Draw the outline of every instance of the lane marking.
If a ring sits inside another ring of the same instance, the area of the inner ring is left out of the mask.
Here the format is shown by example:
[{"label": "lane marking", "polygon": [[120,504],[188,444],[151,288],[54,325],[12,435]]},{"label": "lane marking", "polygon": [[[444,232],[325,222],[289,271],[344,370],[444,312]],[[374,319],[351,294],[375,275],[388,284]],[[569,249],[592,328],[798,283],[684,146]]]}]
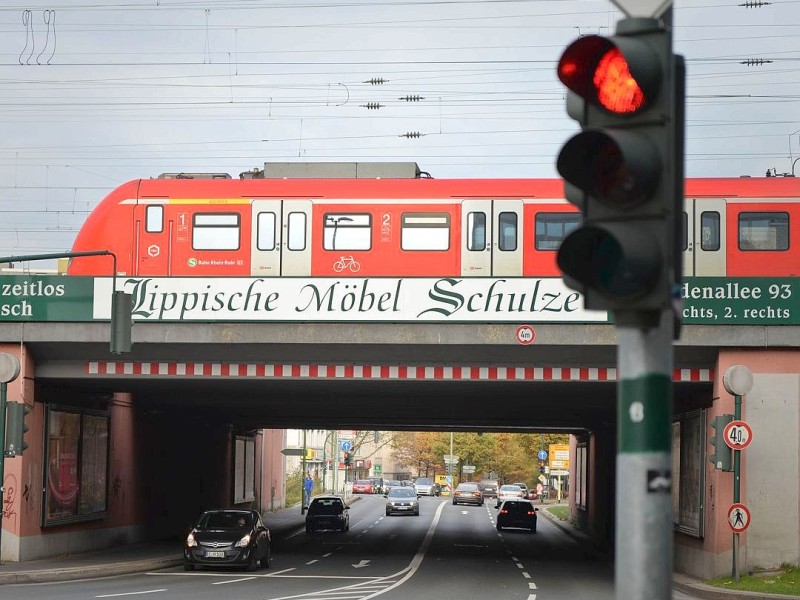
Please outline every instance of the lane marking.
[{"label": "lane marking", "polygon": [[530,582],[529,584],[529,588],[532,589],[538,589],[535,583],[534,582]]},{"label": "lane marking", "polygon": [[168,589],[156,589],[154,590],[150,590],[134,592],[129,592],[123,593],[100,595],[94,597],[96,598],[106,598],[127,596],[134,595],[139,595],[155,593],[164,592]]},{"label": "lane marking", "polygon": [[315,559],[305,563],[306,565],[310,565],[315,563],[318,562],[318,559]]},{"label": "lane marking", "polygon": [[530,579],[531,577],[529,573],[525,571],[524,570],[522,574],[526,579]]},{"label": "lane marking", "polygon": [[257,578],[255,576],[251,576],[249,577],[244,577],[232,580],[216,582],[213,582],[212,585],[222,585],[232,583],[237,583],[239,582],[252,580]]},{"label": "lane marking", "polygon": [[[323,595],[327,598],[343,598],[363,600],[369,600],[397,588],[411,578],[419,568],[432,541],[433,535],[440,519],[446,502],[442,502],[437,509],[435,515],[417,552],[407,567],[391,575],[381,577],[359,578],[370,581],[342,587],[275,598],[270,600],[290,600],[302,598],[319,598]],[[368,592],[362,596],[358,592]],[[355,577],[348,577],[352,579],[360,579]]]},{"label": "lane marking", "polygon": [[331,556],[334,554],[331,552],[325,554],[324,553],[323,558],[326,558]]}]

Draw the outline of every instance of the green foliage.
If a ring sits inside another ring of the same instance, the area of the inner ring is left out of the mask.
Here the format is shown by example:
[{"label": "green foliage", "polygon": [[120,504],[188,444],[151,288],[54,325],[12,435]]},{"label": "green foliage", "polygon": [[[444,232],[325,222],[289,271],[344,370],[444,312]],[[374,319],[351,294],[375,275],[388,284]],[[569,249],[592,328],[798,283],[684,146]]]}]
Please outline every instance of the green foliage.
[{"label": "green foliage", "polygon": [[566,521],[570,520],[570,516],[569,507],[564,505],[558,505],[554,506],[551,506],[545,509],[559,520]]},{"label": "green foliage", "polygon": [[293,506],[302,502],[303,481],[303,476],[302,469],[298,468],[286,476],[286,506]]},{"label": "green foliage", "polygon": [[[477,480],[495,475],[504,482],[521,481],[533,486],[539,471],[537,454],[542,447],[549,451],[549,444],[567,444],[569,439],[567,434],[479,433],[473,432],[453,432],[453,454],[459,456],[459,467],[467,464],[476,466],[475,473],[471,477],[467,475],[465,479]],[[450,454],[450,432],[397,432],[392,440],[393,458],[400,468],[408,469],[413,474],[431,475],[445,473],[444,454]]]},{"label": "green foliage", "polygon": [[774,573],[763,573],[751,575],[741,575],[738,582],[734,581],[733,577],[723,577],[705,582],[711,585],[730,590],[747,591],[761,593],[782,594],[792,596],[800,596],[800,568],[795,565],[782,565],[782,571]]}]

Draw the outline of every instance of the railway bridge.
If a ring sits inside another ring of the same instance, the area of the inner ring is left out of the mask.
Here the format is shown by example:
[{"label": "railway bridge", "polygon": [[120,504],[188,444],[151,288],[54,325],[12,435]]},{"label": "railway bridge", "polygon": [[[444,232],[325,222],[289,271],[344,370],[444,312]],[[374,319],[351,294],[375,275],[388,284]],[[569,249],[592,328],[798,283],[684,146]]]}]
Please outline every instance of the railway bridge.
[{"label": "railway bridge", "polygon": [[[425,281],[389,280],[365,280],[350,309],[371,293],[372,309],[331,318],[321,309],[295,313],[278,305],[281,297],[293,298],[293,306],[305,306],[301,288],[258,290],[260,306],[274,308],[261,315],[221,315],[226,309],[246,307],[247,290],[230,290],[224,302],[210,294],[205,312],[194,313],[184,304],[197,290],[181,288],[182,297],[163,279],[119,281],[135,294],[131,352],[121,355],[109,353],[110,278],[0,277],[5,290],[0,308],[0,351],[19,357],[21,376],[8,384],[8,399],[31,407],[24,455],[6,459],[2,551],[4,560],[23,560],[114,543],[140,541],[165,530],[181,531],[203,505],[235,502],[242,475],[252,478],[252,502],[263,507],[280,469],[280,428],[323,429],[566,432],[572,434],[571,479],[583,493],[569,497],[574,517],[600,544],[613,545],[616,435],[616,329],[603,313],[568,312],[567,298],[550,321],[545,310],[488,315],[478,310],[503,281],[486,281],[481,291],[450,281]],[[706,578],[730,569],[732,545],[726,511],[732,502],[732,474],[711,464],[714,417],[733,412],[733,399],[722,386],[722,375],[731,365],[744,364],[754,373],[754,387],[744,402],[744,416],[755,435],[743,459],[742,496],[753,520],[741,543],[748,563],[797,562],[800,494],[800,294],[797,282],[751,279],[687,282],[680,339],[674,344],[673,477],[676,568]],[[701,291],[730,284],[738,285],[739,296],[743,285],[763,292],[733,299]],[[444,307],[472,307],[478,317],[451,319]],[[212,285],[211,279],[186,285]]]}]

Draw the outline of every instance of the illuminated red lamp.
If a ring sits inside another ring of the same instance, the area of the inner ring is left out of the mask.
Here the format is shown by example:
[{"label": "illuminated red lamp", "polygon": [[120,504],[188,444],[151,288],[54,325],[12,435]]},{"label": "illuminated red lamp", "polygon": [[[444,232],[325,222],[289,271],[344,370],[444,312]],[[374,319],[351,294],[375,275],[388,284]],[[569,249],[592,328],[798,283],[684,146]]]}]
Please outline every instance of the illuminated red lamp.
[{"label": "illuminated red lamp", "polygon": [[658,65],[658,60],[646,46],[634,40],[606,38],[602,36],[592,35],[579,38],[566,49],[558,64],[558,76],[564,85],[588,102],[601,107],[610,113],[621,115],[632,115],[647,107],[649,100],[656,96],[661,74],[653,72],[653,65]]}]

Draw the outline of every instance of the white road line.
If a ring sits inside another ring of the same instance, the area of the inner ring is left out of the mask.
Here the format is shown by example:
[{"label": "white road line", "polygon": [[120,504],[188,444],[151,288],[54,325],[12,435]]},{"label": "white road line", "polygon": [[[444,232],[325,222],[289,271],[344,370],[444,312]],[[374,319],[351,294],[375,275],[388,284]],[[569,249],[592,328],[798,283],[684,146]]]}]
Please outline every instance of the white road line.
[{"label": "white road line", "polygon": [[306,565],[310,565],[315,563],[318,562],[318,559],[315,559],[305,563]]},{"label": "white road line", "polygon": [[213,582],[212,585],[222,585],[232,583],[237,583],[239,582],[252,580],[257,578],[255,576],[251,576],[249,577],[244,577],[232,580],[216,582]]},{"label": "white road line", "polygon": [[516,566],[521,569],[524,569],[524,567],[521,563],[517,563],[517,565]]},{"label": "white road line", "polygon": [[530,594],[527,600],[536,600],[536,594]]},{"label": "white road line", "polygon": [[528,572],[523,571],[522,575],[527,579],[530,579],[531,576],[530,575]]},{"label": "white road line", "polygon": [[417,552],[407,567],[389,576],[366,578],[370,581],[328,590],[299,594],[270,599],[273,600],[285,600],[321,598],[328,600],[369,600],[394,589],[407,581],[414,575],[419,568],[432,541],[433,535],[440,519],[446,502],[442,502],[439,506],[424,539]]},{"label": "white road line", "polygon": [[324,558],[330,557],[333,553],[331,552],[324,554],[323,557]]},{"label": "white road line", "polygon": [[534,582],[530,582],[529,584],[529,588],[532,589],[537,589],[537,587],[535,583]]},{"label": "white road line", "polygon": [[149,590],[143,591],[122,593],[101,595],[95,596],[95,598],[106,598],[127,596],[134,595],[141,595],[146,594],[164,592],[168,589],[156,589],[154,590]]}]

